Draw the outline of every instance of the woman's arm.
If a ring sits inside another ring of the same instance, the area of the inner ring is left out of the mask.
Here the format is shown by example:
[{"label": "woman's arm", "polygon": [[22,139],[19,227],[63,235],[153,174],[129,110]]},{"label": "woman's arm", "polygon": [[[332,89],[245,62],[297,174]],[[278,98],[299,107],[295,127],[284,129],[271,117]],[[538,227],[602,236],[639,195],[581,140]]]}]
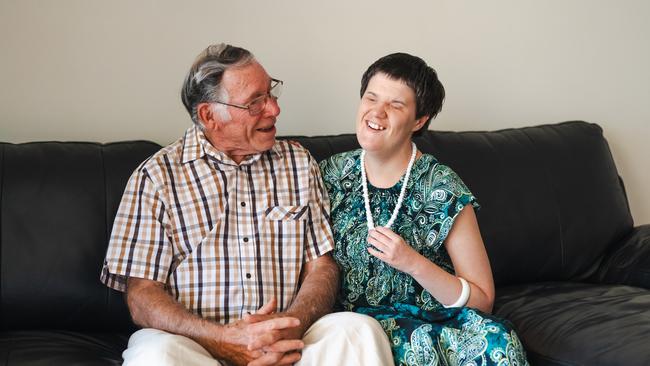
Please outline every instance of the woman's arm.
[{"label": "woman's arm", "polygon": [[479,309],[490,314],[493,306],[495,293],[493,279],[490,264],[484,244],[482,240],[474,210],[471,205],[467,205],[460,213],[455,220],[454,224],[444,244],[451,259],[457,276],[464,278],[470,283],[471,293],[467,306]]},{"label": "woman's arm", "polygon": [[[450,256],[457,275],[467,280],[470,287],[470,296],[466,306],[476,308],[487,313],[491,312],[494,300],[494,285],[490,265],[480,233],[473,208],[469,204],[459,213],[449,234],[445,241],[445,246]],[[369,234],[369,243],[381,251],[368,247],[369,253],[397,269],[409,274],[440,302],[446,305],[453,304],[459,298],[462,288],[460,280],[417,252],[411,247],[398,235],[389,229],[378,227]]]}]

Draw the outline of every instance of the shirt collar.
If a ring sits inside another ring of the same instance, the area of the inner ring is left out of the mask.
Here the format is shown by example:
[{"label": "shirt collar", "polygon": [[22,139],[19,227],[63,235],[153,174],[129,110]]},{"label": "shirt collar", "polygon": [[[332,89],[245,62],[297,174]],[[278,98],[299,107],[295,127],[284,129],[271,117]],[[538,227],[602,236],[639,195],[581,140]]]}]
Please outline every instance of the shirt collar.
[{"label": "shirt collar", "polygon": [[[208,156],[223,164],[235,166],[240,166],[252,164],[260,159],[263,153],[253,154],[248,156],[239,164],[233,161],[228,155],[214,147],[208,140],[203,132],[196,126],[192,126],[186,130],[183,140],[182,162],[183,164]],[[274,157],[280,157],[282,154],[277,142],[276,142],[270,150]]]}]

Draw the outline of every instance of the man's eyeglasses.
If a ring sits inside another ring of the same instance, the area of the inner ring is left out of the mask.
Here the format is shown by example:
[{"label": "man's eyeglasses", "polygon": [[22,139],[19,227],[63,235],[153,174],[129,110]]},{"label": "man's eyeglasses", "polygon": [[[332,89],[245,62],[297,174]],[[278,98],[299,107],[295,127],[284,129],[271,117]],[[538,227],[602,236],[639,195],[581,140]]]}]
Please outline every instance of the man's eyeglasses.
[{"label": "man's eyeglasses", "polygon": [[283,80],[273,79],[272,77],[269,92],[254,99],[248,103],[244,105],[233,104],[219,101],[215,101],[215,103],[248,110],[249,114],[253,116],[260,114],[265,107],[267,102],[269,98],[278,99],[282,92],[283,86]]}]

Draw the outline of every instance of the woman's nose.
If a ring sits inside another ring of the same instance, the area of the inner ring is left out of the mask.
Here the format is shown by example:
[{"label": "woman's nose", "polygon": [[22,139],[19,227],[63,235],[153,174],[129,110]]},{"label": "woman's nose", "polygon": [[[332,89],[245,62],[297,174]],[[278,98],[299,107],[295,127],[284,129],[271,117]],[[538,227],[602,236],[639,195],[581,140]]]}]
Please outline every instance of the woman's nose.
[{"label": "woman's nose", "polygon": [[385,117],[386,115],[386,110],[387,104],[383,103],[376,103],[371,107],[372,109],[373,115],[377,116],[378,117]]}]

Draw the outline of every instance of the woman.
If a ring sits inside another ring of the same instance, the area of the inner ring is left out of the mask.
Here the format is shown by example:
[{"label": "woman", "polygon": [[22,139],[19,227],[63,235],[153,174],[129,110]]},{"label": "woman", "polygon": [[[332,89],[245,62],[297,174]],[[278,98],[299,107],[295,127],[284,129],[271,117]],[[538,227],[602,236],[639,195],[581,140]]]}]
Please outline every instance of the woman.
[{"label": "woman", "polygon": [[357,117],[356,134],[362,149],[336,155],[320,163],[323,177],[330,196],[334,234],[337,245],[333,254],[341,269],[342,281],[340,300],[345,309],[373,316],[380,322],[391,341],[395,365],[528,365],[524,350],[514,330],[505,322],[490,315],[494,299],[494,286],[488,259],[479,231],[474,209],[478,207],[475,198],[462,181],[450,168],[439,163],[434,156],[420,153],[412,142],[412,137],[424,131],[441,108],[444,97],[444,89],[433,69],[420,58],[402,53],[382,57],[367,69],[362,78],[361,99]]}]

